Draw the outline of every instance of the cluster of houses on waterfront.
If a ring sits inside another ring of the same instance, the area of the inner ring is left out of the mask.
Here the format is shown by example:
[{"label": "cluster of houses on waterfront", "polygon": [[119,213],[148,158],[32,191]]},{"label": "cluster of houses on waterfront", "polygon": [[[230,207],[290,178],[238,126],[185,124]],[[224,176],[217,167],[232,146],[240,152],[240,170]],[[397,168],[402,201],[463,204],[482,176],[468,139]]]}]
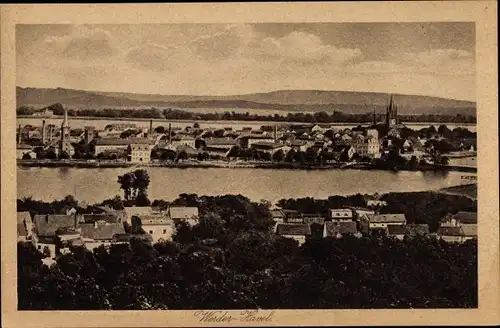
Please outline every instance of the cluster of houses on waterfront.
[{"label": "cluster of houses on waterfront", "polygon": [[377,234],[396,238],[402,240],[406,237],[426,236],[441,239],[447,242],[460,243],[477,238],[477,212],[461,212],[446,215],[441,221],[437,232],[431,233],[427,224],[408,223],[404,214],[377,214],[373,209],[351,207],[353,208],[330,209],[328,215],[301,213],[293,210],[275,209],[271,211],[275,224],[276,234],[295,239],[301,245],[311,236],[341,238],[345,235],[359,236]]},{"label": "cluster of houses on waterfront", "polygon": [[48,258],[54,259],[57,254],[62,254],[69,251],[69,246],[84,246],[88,249],[92,250],[102,245],[107,246],[114,244],[128,243],[132,237],[144,239],[153,243],[164,240],[171,240],[175,230],[175,222],[183,221],[190,225],[195,225],[198,221],[198,207],[178,206],[172,205],[165,210],[152,207],[126,207],[122,210],[115,210],[105,206],[95,206],[91,214],[77,214],[75,208],[68,208],[64,214],[35,215],[31,216],[30,212],[17,212],[17,226],[18,242],[30,242],[42,253]]},{"label": "cluster of houses on waterfront", "polygon": [[[110,124],[102,130],[97,130],[91,126],[80,129],[71,129],[66,109],[60,129],[52,124],[47,125],[43,119],[41,127],[19,126],[18,132],[17,159],[36,159],[38,149],[50,150],[55,158],[117,159],[137,163],[147,163],[159,158],[166,153],[183,154],[184,158],[204,158],[223,159],[229,157],[236,152],[248,150],[262,154],[261,159],[270,159],[279,151],[283,159],[292,149],[296,152],[305,152],[311,149],[315,155],[322,154],[330,161],[350,161],[355,156],[366,158],[378,158],[393,148],[393,140],[400,138],[400,130],[405,126],[398,121],[397,108],[392,99],[387,109],[386,122],[387,135],[380,136],[376,127],[377,121],[375,115],[371,126],[351,128],[336,128],[328,124],[286,124],[263,126],[258,129],[244,127],[240,130],[235,130],[231,127],[217,129],[211,128],[202,128],[196,123],[184,129],[159,126],[153,129],[153,121],[149,121],[149,128],[139,127],[131,123],[122,123]],[[414,156],[419,159],[426,155],[426,138],[410,137],[403,139],[399,154],[408,159]],[[475,143],[466,143],[463,148],[475,152]]]},{"label": "cluster of houses on waterfront", "polygon": [[[68,208],[64,214],[32,215],[28,212],[17,212],[17,226],[18,242],[30,242],[48,259],[55,259],[57,255],[69,252],[70,246],[82,246],[92,250],[102,245],[107,246],[114,244],[130,243],[131,238],[140,238],[152,243],[171,240],[176,231],[176,222],[183,221],[192,226],[198,223],[199,214],[198,207],[171,205],[166,210],[153,207],[126,207],[122,210],[114,210],[105,206],[95,206],[91,214],[77,214],[74,208]],[[437,238],[452,243],[460,243],[477,238],[477,212],[461,212],[446,215],[441,221],[437,232],[431,233],[427,224],[408,223],[403,213],[380,214],[370,206],[366,208],[352,207],[330,209],[327,215],[300,212],[288,209],[272,208],[270,213],[275,223],[274,232],[282,237],[291,238],[302,244],[310,237],[326,237],[341,238],[346,235],[359,236],[378,234],[400,239],[422,236]],[[385,206],[383,201],[374,201],[377,208]]]}]

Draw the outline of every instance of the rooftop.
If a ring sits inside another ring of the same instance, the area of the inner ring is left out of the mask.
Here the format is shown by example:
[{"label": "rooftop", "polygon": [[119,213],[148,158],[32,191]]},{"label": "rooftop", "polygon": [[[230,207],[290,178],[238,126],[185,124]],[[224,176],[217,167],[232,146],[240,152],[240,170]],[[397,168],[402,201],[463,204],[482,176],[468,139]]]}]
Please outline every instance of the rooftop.
[{"label": "rooftop", "polygon": [[199,213],[198,211],[198,207],[194,207],[176,206],[171,206],[169,209],[171,219],[187,219],[191,218],[198,217]]},{"label": "rooftop", "polygon": [[256,142],[251,145],[252,147],[268,149],[275,149],[283,147],[285,145],[280,143],[268,142],[263,141],[259,142]]},{"label": "rooftop", "polygon": [[438,235],[443,236],[464,236],[464,233],[461,227],[457,227],[453,226],[454,227],[439,227],[437,233]]},{"label": "rooftop", "polygon": [[356,222],[352,221],[348,222],[325,222],[325,228],[326,236],[331,236],[329,237],[335,236],[340,233],[341,234],[353,234],[357,232]]},{"label": "rooftop", "polygon": [[370,222],[379,223],[405,223],[406,219],[404,214],[375,214],[373,215],[369,214],[367,216],[370,221]]},{"label": "rooftop", "polygon": [[458,221],[465,224],[473,224],[477,223],[477,213],[475,212],[470,212],[460,211],[451,217]]},{"label": "rooftop", "polygon": [[93,223],[99,221],[104,221],[108,223],[118,223],[119,221],[119,217],[118,219],[117,215],[111,214],[101,213],[103,214],[85,214],[83,215],[83,219],[85,223]]},{"label": "rooftop", "polygon": [[237,140],[229,138],[208,138],[210,139],[205,139],[205,143],[207,147],[214,146],[224,145],[231,146],[237,145]]},{"label": "rooftop", "polygon": [[477,237],[477,224],[463,224],[461,226],[463,233],[466,237]]},{"label": "rooftop", "polygon": [[93,224],[87,223],[80,225],[81,231],[81,235],[83,238],[87,238],[95,240],[111,240],[116,235],[125,233],[124,229],[123,224],[119,223],[98,225],[96,226]]},{"label": "rooftop", "polygon": [[277,230],[276,230],[278,235],[292,235],[301,236],[310,235],[311,233],[310,226],[306,224],[278,224],[277,226]]},{"label": "rooftop", "polygon": [[34,219],[34,223],[38,236],[51,237],[55,236],[56,230],[62,228],[70,228],[74,229],[76,225],[76,220],[74,216],[68,215],[35,215]]}]

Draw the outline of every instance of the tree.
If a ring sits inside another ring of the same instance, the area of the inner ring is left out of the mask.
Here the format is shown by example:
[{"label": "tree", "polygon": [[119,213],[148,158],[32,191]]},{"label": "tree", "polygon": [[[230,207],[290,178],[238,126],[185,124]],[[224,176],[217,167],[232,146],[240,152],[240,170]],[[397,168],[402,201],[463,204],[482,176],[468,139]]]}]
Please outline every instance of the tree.
[{"label": "tree", "polygon": [[156,133],[163,134],[166,132],[165,127],[161,126],[156,126],[158,127],[154,128],[154,132]]},{"label": "tree", "polygon": [[70,156],[66,151],[62,151],[60,154],[59,159],[69,159],[70,157]]},{"label": "tree", "polygon": [[149,175],[147,171],[143,169],[138,169],[133,172],[134,179],[132,181],[132,186],[135,190],[136,199],[140,198],[142,203],[146,202],[147,196],[147,190],[150,183],[150,179]]},{"label": "tree", "polygon": [[111,207],[112,208],[116,210],[122,210],[124,207],[123,201],[122,201],[121,197],[117,195],[114,198],[106,200],[102,202],[102,205]]},{"label": "tree", "polygon": [[60,103],[54,103],[47,107],[47,109],[53,111],[54,114],[57,115],[64,115],[64,108],[62,104]]},{"label": "tree", "polygon": [[449,158],[446,156],[442,156],[441,161],[440,159],[440,164],[443,165],[449,165]]},{"label": "tree", "polygon": [[409,170],[416,170],[418,167],[418,161],[416,156],[412,156],[409,161],[408,164]]},{"label": "tree", "polygon": [[297,162],[301,164],[304,164],[306,162],[306,158],[304,152],[300,151],[297,151],[295,154],[294,158],[295,162]]},{"label": "tree", "polygon": [[282,161],[286,158],[285,157],[283,150],[279,149],[281,150],[279,150],[273,154],[272,159],[273,161],[280,162],[284,162]]},{"label": "tree", "polygon": [[176,161],[183,160],[189,159],[188,158],[188,156],[186,151],[185,150],[181,150],[183,151],[180,151],[177,155]]},{"label": "tree", "polygon": [[22,158],[24,160],[28,160],[32,159],[32,158],[29,152],[27,153],[25,153]]},{"label": "tree", "polygon": [[120,184],[120,188],[124,190],[124,199],[127,201],[131,199],[132,193],[132,189],[134,185],[135,175],[131,172],[130,172],[118,177],[118,183]]},{"label": "tree", "polygon": [[293,163],[296,153],[297,152],[293,149],[290,149],[287,154],[285,158],[285,161],[289,163]]}]

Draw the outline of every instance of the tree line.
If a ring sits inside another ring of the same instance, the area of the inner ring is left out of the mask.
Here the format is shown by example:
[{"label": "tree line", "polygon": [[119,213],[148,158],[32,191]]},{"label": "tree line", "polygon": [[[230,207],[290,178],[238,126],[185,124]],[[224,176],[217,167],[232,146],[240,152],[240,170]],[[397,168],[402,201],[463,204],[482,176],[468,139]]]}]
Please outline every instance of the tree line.
[{"label": "tree line", "polygon": [[[72,109],[68,110],[68,115],[72,116],[117,118],[138,118],[161,119],[190,120],[205,120],[209,121],[216,120],[261,121],[293,122],[314,123],[330,123],[341,122],[345,123],[368,122],[372,122],[374,113],[370,112],[356,114],[352,114],[336,110],[329,113],[323,110],[312,113],[307,113],[300,111],[285,114],[261,115],[248,112],[224,111],[226,112],[203,113],[193,112],[175,108],[153,108],[123,108],[119,109],[115,108],[93,109]],[[463,114],[449,115],[422,114],[418,115],[399,115],[399,119],[404,122],[432,122],[455,123],[476,123],[476,117],[471,115],[461,115]],[[37,111],[34,107],[21,106],[17,108],[17,115],[31,115]],[[55,115],[64,115],[64,108],[59,102],[46,107],[54,112]],[[381,119],[380,114],[376,118]]]}]

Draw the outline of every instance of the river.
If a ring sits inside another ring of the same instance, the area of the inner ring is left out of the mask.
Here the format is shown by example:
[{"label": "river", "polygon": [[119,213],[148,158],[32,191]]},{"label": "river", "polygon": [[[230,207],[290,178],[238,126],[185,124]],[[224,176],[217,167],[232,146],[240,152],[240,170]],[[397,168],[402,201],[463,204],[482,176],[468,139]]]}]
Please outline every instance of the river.
[{"label": "river", "polygon": [[[102,119],[92,119],[81,117],[69,117],[70,124],[71,128],[83,128],[86,126],[93,126],[98,130],[102,130],[106,125],[119,122],[133,123],[140,127],[149,128],[149,119],[136,120],[132,119],[122,119],[118,120]],[[218,128],[230,127],[234,130],[240,130],[244,127],[251,127],[254,129],[260,129],[261,126],[274,124],[274,122],[258,121],[201,121],[196,121],[202,128]],[[37,126],[41,126],[43,119],[48,124],[54,124],[58,126],[62,123],[62,117],[58,118],[53,118],[31,117],[29,118],[23,117],[17,119],[17,123],[23,126],[28,125]],[[407,127],[416,130],[433,125],[437,128],[440,124],[446,124],[448,128],[453,129],[457,127],[464,127],[472,132],[476,132],[476,124],[435,123],[420,123],[410,123],[406,124]],[[195,121],[186,120],[173,120],[155,119],[153,122],[153,128],[160,126],[167,127],[170,122],[173,128],[177,128],[184,129],[188,126],[192,126]],[[368,123],[332,123],[330,125],[336,128],[351,128],[360,125],[365,125]],[[278,122],[282,124],[287,122]]]},{"label": "river", "polygon": [[[423,191],[453,186],[465,183],[461,178],[465,174],[458,172],[418,172],[402,171],[398,172],[354,170],[315,170],[311,171],[301,170],[252,169],[240,168],[236,169],[214,168],[170,168],[148,167],[147,170],[150,176],[149,197],[153,199],[174,200],[180,193],[195,193],[199,195],[241,194],[255,201],[263,199],[275,202],[282,198],[294,198],[305,197],[326,198],[332,195],[349,195],[358,193],[367,194],[403,191]],[[95,203],[122,193],[117,182],[118,176],[131,170],[126,168],[101,168],[103,169],[18,167],[17,172],[18,198],[33,196],[37,200],[51,201],[71,194],[81,201]]]}]

